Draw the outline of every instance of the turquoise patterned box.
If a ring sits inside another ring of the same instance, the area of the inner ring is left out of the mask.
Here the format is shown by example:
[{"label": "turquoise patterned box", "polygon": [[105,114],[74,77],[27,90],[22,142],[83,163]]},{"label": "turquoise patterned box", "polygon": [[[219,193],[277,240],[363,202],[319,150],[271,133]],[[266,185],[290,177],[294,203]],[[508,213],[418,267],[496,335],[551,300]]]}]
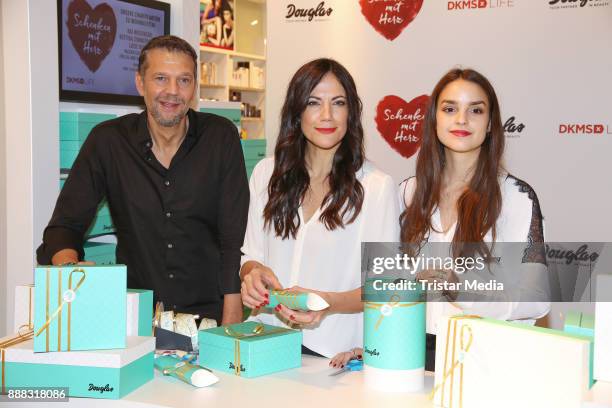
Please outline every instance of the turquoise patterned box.
[{"label": "turquoise patterned box", "polygon": [[124,348],[126,337],[126,265],[114,265],[112,266],[97,266],[37,267],[35,273],[34,347],[35,352]]},{"label": "turquoise patterned box", "polygon": [[204,367],[248,378],[252,378],[301,366],[301,355],[302,335],[300,331],[268,325],[256,322],[244,322],[228,326],[223,326],[199,331],[199,364]]},{"label": "turquoise patterned box", "polygon": [[[3,380],[2,389],[17,387],[42,387],[46,388],[57,387],[67,387],[69,396],[111,399],[121,398],[152,379],[154,375],[154,359],[155,339],[151,337],[128,337],[126,349],[61,352],[34,353],[31,339],[13,345],[3,346],[4,359],[2,364]],[[6,338],[0,340],[0,344],[8,342]]]}]

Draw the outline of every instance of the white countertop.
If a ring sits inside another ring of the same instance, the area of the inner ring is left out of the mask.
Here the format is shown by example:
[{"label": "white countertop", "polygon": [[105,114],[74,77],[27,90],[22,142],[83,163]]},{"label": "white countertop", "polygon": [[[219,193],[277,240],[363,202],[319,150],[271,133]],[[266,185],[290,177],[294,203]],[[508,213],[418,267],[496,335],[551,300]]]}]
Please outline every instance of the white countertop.
[{"label": "white countertop", "polygon": [[[414,408],[433,407],[433,403],[428,399],[428,395],[433,386],[433,373],[426,373],[425,388],[422,392],[413,394],[400,393],[396,394],[379,392],[367,389],[364,385],[362,372],[349,372],[330,378],[329,373],[334,371],[328,367],[329,360],[303,355],[303,364],[301,368],[252,379],[243,378],[218,372],[214,372],[221,380],[211,387],[198,389],[171,377],[165,377],[156,372],[153,380],[119,400],[101,400],[82,398],[71,398],[69,403],[27,403],[28,408],[46,407],[57,408],[93,407],[132,408],[157,407],[176,407],[229,408],[238,407],[249,408],[267,405],[286,406],[292,408],[363,407],[393,407],[400,406]],[[582,408],[612,408],[612,383],[597,382],[589,392]],[[14,403],[10,406],[26,408],[23,403]],[[276,404],[271,403],[274,399],[282,401]],[[3,407],[10,405],[0,403]]]}]

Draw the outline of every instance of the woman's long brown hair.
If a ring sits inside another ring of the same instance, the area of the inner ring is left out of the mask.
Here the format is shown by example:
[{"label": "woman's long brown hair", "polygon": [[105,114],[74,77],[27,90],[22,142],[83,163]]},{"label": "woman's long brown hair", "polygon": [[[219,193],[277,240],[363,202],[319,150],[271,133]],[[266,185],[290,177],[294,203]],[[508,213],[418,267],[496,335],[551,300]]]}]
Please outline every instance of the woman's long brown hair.
[{"label": "woman's long brown hair", "polygon": [[444,147],[437,137],[436,126],[436,115],[439,95],[449,83],[460,79],[472,82],[480,86],[487,96],[490,107],[490,128],[481,147],[475,171],[465,191],[457,200],[457,224],[452,243],[453,255],[458,256],[464,252],[464,245],[483,243],[485,235],[491,230],[494,243],[496,234],[496,222],[501,212],[502,200],[498,177],[500,173],[505,139],[497,96],[491,84],[483,75],[472,69],[453,69],[443,76],[433,90],[424,121],[422,144],[418,155],[416,167],[416,188],[411,203],[400,216],[402,242],[419,244],[425,240],[428,232],[432,228],[431,217],[439,203],[442,184],[442,176],[445,165],[445,154]]},{"label": "woman's long brown hair", "polygon": [[302,131],[300,118],[306,107],[311,93],[327,73],[333,74],[345,90],[348,112],[347,132],[334,156],[329,177],[330,190],[323,200],[321,207],[325,208],[319,217],[329,231],[339,228],[354,221],[360,213],[364,197],[363,187],[356,177],[364,162],[363,130],[361,122],[362,104],[358,96],[354,81],[346,68],[332,59],[322,58],[310,62],[299,68],[290,81],[281,114],[281,124],[274,155],[274,169],[268,185],[268,201],[263,211],[265,227],[274,227],[276,235],[284,239],[295,238],[300,225],[298,211],[310,183],[310,179],[305,162],[307,141]]}]

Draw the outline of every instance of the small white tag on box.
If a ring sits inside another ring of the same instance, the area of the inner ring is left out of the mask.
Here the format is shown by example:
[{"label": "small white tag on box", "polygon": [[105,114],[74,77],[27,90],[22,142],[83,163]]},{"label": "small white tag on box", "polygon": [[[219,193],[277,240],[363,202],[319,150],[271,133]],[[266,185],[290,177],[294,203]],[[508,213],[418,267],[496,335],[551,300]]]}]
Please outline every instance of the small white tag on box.
[{"label": "small white tag on box", "polygon": [[599,301],[599,299],[610,299],[612,292],[612,275],[599,275],[597,278],[597,285],[596,289],[597,293],[595,311],[594,342],[594,378],[597,380],[612,382],[612,302]]},{"label": "small white tag on box", "polygon": [[20,332],[20,328],[26,325],[33,328],[34,320],[34,284],[28,285],[20,285],[16,286],[15,291],[14,327],[13,333],[23,332],[23,328]]},{"label": "small white tag on box", "polygon": [[588,391],[589,373],[589,339],[549,329],[538,328],[522,324],[466,316],[441,319],[439,324],[436,342],[436,356],[434,402],[437,407],[503,408],[536,407],[574,408],[581,406],[581,402]]}]

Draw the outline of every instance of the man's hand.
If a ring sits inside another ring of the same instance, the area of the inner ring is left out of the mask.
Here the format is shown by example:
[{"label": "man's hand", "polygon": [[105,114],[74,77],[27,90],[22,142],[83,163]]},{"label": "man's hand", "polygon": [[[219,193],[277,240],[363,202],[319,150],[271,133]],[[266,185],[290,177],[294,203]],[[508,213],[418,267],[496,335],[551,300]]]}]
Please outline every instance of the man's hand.
[{"label": "man's hand", "polygon": [[235,294],[228,294],[224,295],[224,300],[222,320],[221,324],[224,326],[242,322],[242,304],[241,297],[239,293]]},{"label": "man's hand", "polygon": [[57,266],[73,264],[78,265],[91,266],[95,265],[95,262],[89,261],[83,261],[79,262],[78,258],[78,254],[76,250],[68,248],[56,252],[52,259],[52,264]]}]

